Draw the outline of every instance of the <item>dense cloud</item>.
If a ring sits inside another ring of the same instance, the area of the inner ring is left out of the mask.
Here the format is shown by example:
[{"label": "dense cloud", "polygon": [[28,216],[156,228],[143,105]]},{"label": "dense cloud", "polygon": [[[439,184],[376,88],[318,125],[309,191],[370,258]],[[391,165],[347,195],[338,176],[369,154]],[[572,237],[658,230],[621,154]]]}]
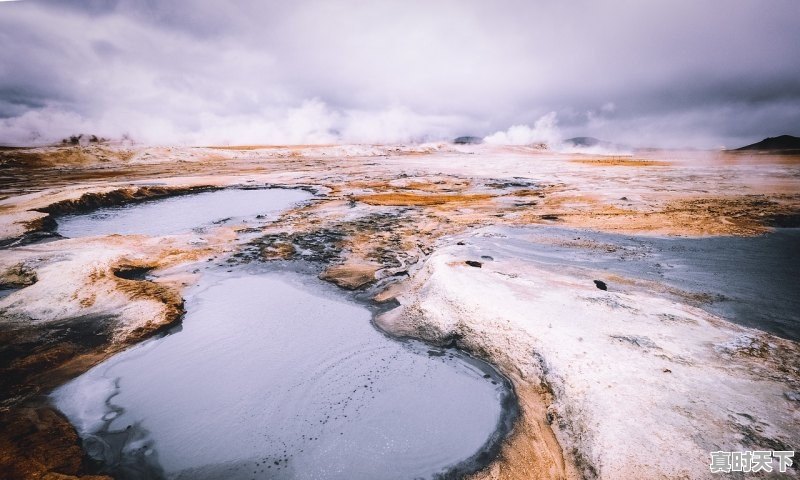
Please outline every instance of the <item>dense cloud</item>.
[{"label": "dense cloud", "polygon": [[225,2],[101,0],[65,2],[24,0],[0,3],[0,143],[47,142],[81,131],[115,138],[126,132],[140,141],[155,143],[226,143],[388,142],[434,140],[465,134],[534,141],[585,134],[629,145],[713,147],[738,144],[781,133],[800,134],[800,1],[774,0],[577,1],[387,0]]}]

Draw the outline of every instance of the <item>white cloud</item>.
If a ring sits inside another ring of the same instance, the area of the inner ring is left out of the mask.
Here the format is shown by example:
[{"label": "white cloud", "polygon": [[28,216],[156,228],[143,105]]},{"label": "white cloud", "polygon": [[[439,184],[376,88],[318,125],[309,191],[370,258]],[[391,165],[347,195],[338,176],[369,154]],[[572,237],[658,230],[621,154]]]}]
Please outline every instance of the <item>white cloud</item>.
[{"label": "white cloud", "polygon": [[605,112],[606,113],[612,113],[616,111],[616,104],[613,102],[607,102],[601,106],[601,111]]},{"label": "white cloud", "polygon": [[[80,131],[114,137],[126,132],[143,142],[231,143],[374,142],[429,140],[501,132],[498,142],[556,141],[558,136],[590,136],[632,144],[671,144],[689,138],[698,146],[800,130],[800,62],[797,58],[796,0],[773,0],[767,9],[759,0],[729,0],[724,10],[713,3],[688,0],[633,2],[622,0],[559,2],[548,0],[445,0],[427,3],[420,0],[256,2],[233,0],[224,4],[186,0],[161,1],[67,2],[41,0],[3,4],[0,15],[0,143],[50,141]],[[557,112],[551,127],[536,124],[546,112]],[[744,115],[744,119],[717,115],[726,109]]]}]

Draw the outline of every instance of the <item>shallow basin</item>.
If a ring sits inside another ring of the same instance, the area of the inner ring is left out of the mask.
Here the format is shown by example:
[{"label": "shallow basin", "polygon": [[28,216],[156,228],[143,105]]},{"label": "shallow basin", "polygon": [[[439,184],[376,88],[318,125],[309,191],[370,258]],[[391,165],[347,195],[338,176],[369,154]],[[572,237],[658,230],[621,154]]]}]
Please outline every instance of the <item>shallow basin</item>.
[{"label": "shallow basin", "polygon": [[305,191],[293,189],[243,189],[232,188],[172,197],[123,206],[98,209],[88,214],[65,215],[57,219],[57,233],[63,236],[72,238],[116,234],[140,234],[158,236],[182,233],[206,226],[231,222],[253,221],[260,216],[267,218],[278,213],[294,203],[308,199],[312,196]]},{"label": "shallow basin", "polygon": [[489,366],[450,349],[433,349],[415,341],[399,341],[388,337],[372,327],[370,311],[312,276],[295,273],[265,271],[261,267],[228,273],[210,267],[188,295],[187,314],[181,331],[145,343],[111,358],[53,393],[54,404],[76,425],[90,455],[104,463],[104,470],[126,478],[279,478],[364,479],[429,478],[456,469],[470,470],[481,453],[497,444],[509,412],[502,407],[511,403],[509,387]]}]

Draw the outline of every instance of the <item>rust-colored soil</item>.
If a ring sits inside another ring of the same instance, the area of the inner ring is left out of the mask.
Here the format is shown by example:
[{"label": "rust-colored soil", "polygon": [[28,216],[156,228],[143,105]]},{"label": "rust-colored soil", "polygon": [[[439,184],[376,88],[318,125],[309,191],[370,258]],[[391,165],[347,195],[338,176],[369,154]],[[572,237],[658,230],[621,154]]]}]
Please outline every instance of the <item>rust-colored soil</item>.
[{"label": "rust-colored soil", "polygon": [[449,195],[425,195],[405,193],[384,193],[380,194],[355,196],[356,200],[370,205],[391,206],[424,206],[439,205],[451,203],[466,203],[484,200],[492,197],[486,194],[475,194],[461,195],[457,194]]},{"label": "rust-colored soil", "polygon": [[592,158],[588,159],[580,158],[572,159],[571,162],[595,166],[620,166],[637,167],[660,166],[666,166],[670,165],[669,162],[653,160],[642,159],[623,157],[610,157],[606,158]]},{"label": "rust-colored soil", "polygon": [[63,480],[79,478],[83,480],[110,480],[110,477],[100,476],[82,475],[85,471],[82,461],[83,456],[76,432],[66,419],[51,408],[40,406],[16,408],[0,412],[0,472],[5,480]]},{"label": "rust-colored soil", "polygon": [[469,477],[472,480],[529,480],[564,479],[577,477],[575,468],[566,464],[559,444],[550,427],[547,417],[547,403],[541,400],[548,398],[549,394],[541,388],[525,384],[518,378],[514,381],[520,403],[521,416],[500,452],[498,459],[487,468]]},{"label": "rust-colored soil", "polygon": [[341,287],[349,289],[357,289],[371,282],[375,279],[375,274],[380,267],[380,264],[376,264],[348,263],[350,264],[337,265],[327,268],[320,276],[321,279],[331,282]]}]

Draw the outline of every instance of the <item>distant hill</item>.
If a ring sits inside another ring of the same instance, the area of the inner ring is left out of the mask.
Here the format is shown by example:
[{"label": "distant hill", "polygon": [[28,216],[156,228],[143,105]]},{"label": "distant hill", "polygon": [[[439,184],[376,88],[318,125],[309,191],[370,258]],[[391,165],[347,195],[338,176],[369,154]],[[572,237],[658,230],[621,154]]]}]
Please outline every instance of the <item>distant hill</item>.
[{"label": "distant hill", "polygon": [[483,143],[483,139],[479,137],[471,136],[461,136],[454,139],[453,142],[455,144],[479,144]]},{"label": "distant hill", "polygon": [[564,144],[570,144],[576,147],[591,147],[601,145],[610,145],[610,142],[605,142],[596,138],[592,137],[575,137],[568,139],[564,140]]},{"label": "distant hill", "polygon": [[756,143],[736,149],[734,151],[775,151],[800,153],[800,137],[796,137],[791,135],[783,135],[776,137],[770,137]]},{"label": "distant hill", "polygon": [[573,148],[579,152],[584,151],[589,152],[614,154],[615,153],[629,153],[631,149],[630,146],[618,144],[603,140],[598,139],[594,137],[583,136],[566,139],[562,143],[562,147]]}]

